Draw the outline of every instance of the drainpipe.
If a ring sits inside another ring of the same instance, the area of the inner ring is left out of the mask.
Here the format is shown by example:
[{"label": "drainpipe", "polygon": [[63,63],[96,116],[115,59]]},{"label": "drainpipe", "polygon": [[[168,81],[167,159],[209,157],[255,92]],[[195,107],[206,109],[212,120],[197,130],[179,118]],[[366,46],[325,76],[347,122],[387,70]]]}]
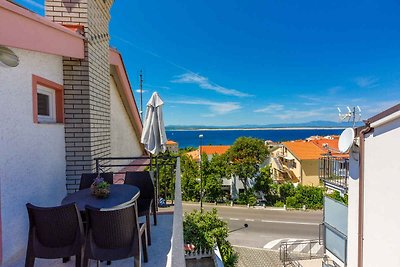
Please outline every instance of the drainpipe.
[{"label": "drainpipe", "polygon": [[364,156],[365,150],[365,134],[374,129],[370,127],[370,124],[367,120],[366,124],[366,128],[360,131],[360,140],[359,161],[360,159],[359,166],[359,200],[358,223],[358,267],[363,267],[363,240],[364,218],[364,166],[365,154]]}]

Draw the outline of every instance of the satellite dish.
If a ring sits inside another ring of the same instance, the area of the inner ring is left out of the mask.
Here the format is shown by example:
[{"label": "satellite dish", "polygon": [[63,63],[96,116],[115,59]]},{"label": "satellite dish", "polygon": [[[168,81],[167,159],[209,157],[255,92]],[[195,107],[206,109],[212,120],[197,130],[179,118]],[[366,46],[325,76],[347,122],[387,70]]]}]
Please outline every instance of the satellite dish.
[{"label": "satellite dish", "polygon": [[0,46],[0,62],[10,67],[15,67],[19,65],[19,59],[17,55],[11,50],[8,48],[4,46]]},{"label": "satellite dish", "polygon": [[355,133],[353,128],[346,128],[342,133],[340,136],[338,144],[339,151],[342,153],[346,153],[351,147],[353,145],[353,141],[355,136]]}]

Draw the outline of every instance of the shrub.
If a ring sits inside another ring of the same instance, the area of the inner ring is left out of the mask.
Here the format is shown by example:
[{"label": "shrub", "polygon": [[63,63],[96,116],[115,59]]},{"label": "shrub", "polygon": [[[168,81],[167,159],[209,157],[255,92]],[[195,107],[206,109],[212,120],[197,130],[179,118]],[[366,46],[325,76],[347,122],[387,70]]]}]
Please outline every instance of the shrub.
[{"label": "shrub", "polygon": [[186,243],[193,244],[196,248],[200,248],[209,250],[213,249],[214,244],[216,243],[220,249],[221,255],[225,266],[229,267],[233,267],[237,261],[237,255],[230,243],[226,240],[228,236],[228,228],[227,223],[218,218],[217,211],[218,210],[214,209],[211,211],[202,213],[196,210],[190,213],[185,213],[185,216],[183,224],[184,239]]},{"label": "shrub", "polygon": [[276,207],[284,207],[284,203],[282,201],[278,201],[273,205]]},{"label": "shrub", "polygon": [[293,191],[295,192],[293,196],[290,196],[286,197],[286,203],[287,207],[294,208],[301,208],[304,204],[307,208],[312,209],[321,209],[323,206],[323,188],[310,186],[304,186],[300,185]]},{"label": "shrub", "polygon": [[348,195],[346,194],[342,197],[338,191],[334,191],[333,193],[329,194],[326,195],[329,196],[329,197],[338,201],[345,204],[346,205],[348,205]]}]

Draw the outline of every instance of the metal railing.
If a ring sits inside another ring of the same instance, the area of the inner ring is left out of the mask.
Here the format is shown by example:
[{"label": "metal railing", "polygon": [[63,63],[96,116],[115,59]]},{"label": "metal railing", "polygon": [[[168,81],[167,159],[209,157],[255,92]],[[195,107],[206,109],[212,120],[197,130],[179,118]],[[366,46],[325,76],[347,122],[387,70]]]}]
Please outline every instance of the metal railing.
[{"label": "metal railing", "polygon": [[173,172],[177,163],[177,157],[171,156],[163,156],[151,157],[144,156],[138,157],[103,157],[95,158],[96,169],[96,173],[106,172],[111,171],[115,174],[123,174],[129,171],[128,167],[149,167],[149,170],[154,172],[155,181],[154,181],[156,196],[156,203],[158,203],[160,193],[159,195],[160,187],[159,189],[160,168],[167,166],[172,166],[171,171],[169,175],[172,181],[173,179]]},{"label": "metal railing", "polygon": [[287,242],[281,242],[279,251],[280,257],[281,263],[282,261],[283,266],[290,266],[301,267],[301,264],[297,261],[304,260],[308,260],[320,258],[323,258],[324,252],[322,248],[323,244],[321,239],[316,239],[314,240],[310,240]]},{"label": "metal railing", "polygon": [[323,182],[324,186],[331,189],[336,190],[342,193],[347,193],[348,189],[349,169],[349,160],[348,158],[329,156],[329,155],[323,157],[319,159],[319,179]]}]

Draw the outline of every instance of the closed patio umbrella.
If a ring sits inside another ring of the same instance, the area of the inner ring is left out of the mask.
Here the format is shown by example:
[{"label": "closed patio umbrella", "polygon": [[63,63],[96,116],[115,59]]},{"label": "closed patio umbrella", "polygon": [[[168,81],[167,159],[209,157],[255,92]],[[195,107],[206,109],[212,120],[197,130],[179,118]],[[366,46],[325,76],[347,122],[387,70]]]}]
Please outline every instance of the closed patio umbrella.
[{"label": "closed patio umbrella", "polygon": [[146,117],[144,123],[143,130],[141,138],[141,143],[144,144],[146,150],[152,155],[156,155],[160,152],[165,152],[167,139],[163,118],[162,105],[164,103],[160,97],[157,92],[154,92],[151,97],[147,104]]},{"label": "closed patio umbrella", "polygon": [[[163,118],[162,108],[163,102],[157,92],[154,92],[151,97],[147,104],[146,117],[144,123],[143,130],[141,138],[141,143],[144,144],[145,149],[150,153],[150,161],[152,161],[152,155],[157,155],[161,152],[165,152],[167,139]],[[158,162],[156,159],[156,189],[157,203],[159,199],[159,178]]]}]

